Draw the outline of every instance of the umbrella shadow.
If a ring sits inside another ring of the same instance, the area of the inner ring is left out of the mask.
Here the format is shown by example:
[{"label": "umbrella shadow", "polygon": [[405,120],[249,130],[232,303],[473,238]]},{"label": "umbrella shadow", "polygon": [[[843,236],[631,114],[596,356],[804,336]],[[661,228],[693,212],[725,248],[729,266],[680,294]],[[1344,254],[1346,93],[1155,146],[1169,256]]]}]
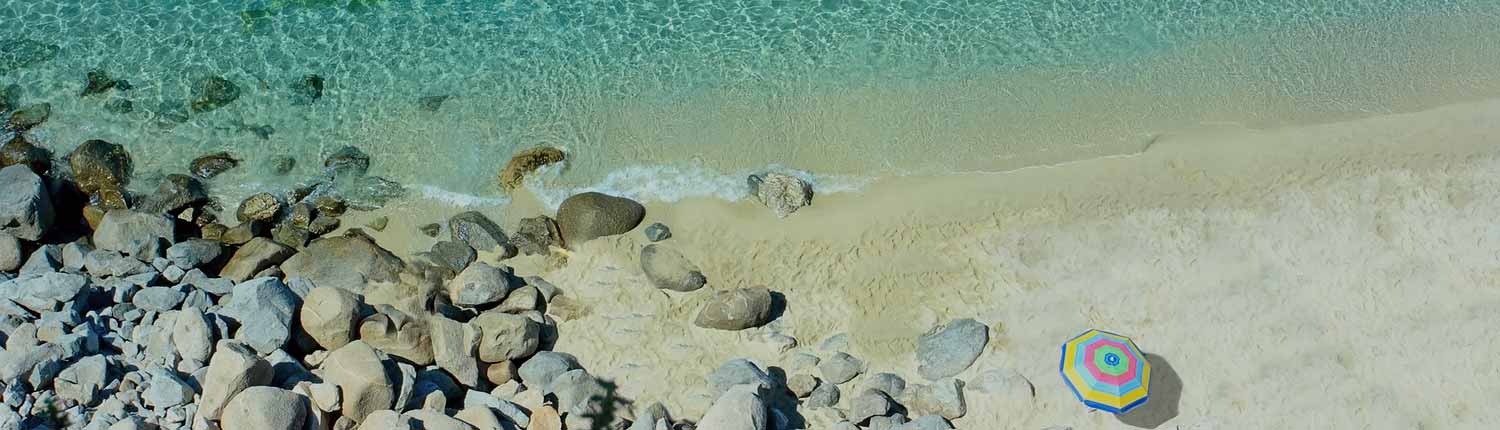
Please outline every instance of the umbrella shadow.
[{"label": "umbrella shadow", "polygon": [[1157,354],[1145,353],[1146,358],[1151,366],[1151,375],[1149,399],[1146,403],[1124,414],[1115,415],[1117,419],[1128,426],[1147,429],[1156,429],[1178,415],[1183,384],[1180,377],[1165,358]]}]

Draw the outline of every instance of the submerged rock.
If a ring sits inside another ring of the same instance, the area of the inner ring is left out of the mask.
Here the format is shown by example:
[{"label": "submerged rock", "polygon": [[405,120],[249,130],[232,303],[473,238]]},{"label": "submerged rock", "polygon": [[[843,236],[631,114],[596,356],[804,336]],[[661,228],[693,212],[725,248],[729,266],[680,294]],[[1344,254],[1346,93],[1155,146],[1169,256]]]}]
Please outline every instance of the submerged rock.
[{"label": "submerged rock", "polygon": [[296,160],[289,156],[272,156],[266,163],[266,169],[271,173],[277,176],[284,176],[290,173],[296,166]]},{"label": "submerged rock", "polygon": [[764,205],[772,210],[777,217],[783,218],[803,207],[812,204],[813,192],[811,185],[802,179],[787,175],[776,173],[766,173],[758,175],[752,175],[748,178],[751,194]]},{"label": "submerged rock", "polygon": [[251,196],[242,201],[236,212],[237,219],[242,222],[255,221],[259,221],[268,222],[275,219],[280,214],[282,207],[282,203],[273,195],[269,193],[259,193]]},{"label": "submerged rock", "polygon": [[52,202],[43,179],[26,166],[22,165],[14,165],[0,169],[0,233],[31,241],[39,240],[52,226],[55,216]]},{"label": "submerged rock", "polygon": [[106,102],[103,107],[108,112],[116,114],[127,114],[134,111],[134,104],[131,100],[122,98],[115,98]]},{"label": "submerged rock", "polygon": [[6,123],[4,128],[10,130],[23,132],[31,129],[47,121],[50,117],[52,106],[48,103],[39,103],[26,106],[12,112]]},{"label": "submerged rock", "polygon": [[13,71],[33,66],[53,59],[59,54],[60,46],[29,39],[7,39],[0,41],[0,74],[7,74]]},{"label": "submerged rock", "polygon": [[378,208],[383,206],[390,201],[404,197],[407,193],[406,188],[399,183],[377,176],[362,176],[338,187],[340,195],[345,198],[350,205],[356,208],[369,209]]},{"label": "submerged rock", "polygon": [[648,240],[652,242],[659,242],[671,238],[671,232],[668,226],[661,223],[654,223],[647,226],[643,231],[643,233]]},{"label": "submerged rock", "polygon": [[[123,146],[97,139],[87,141],[72,151],[68,157],[74,180],[78,184],[79,190],[87,194],[98,194],[102,192],[119,192],[128,185],[133,171],[133,160]],[[118,207],[113,209],[123,209]]]},{"label": "submerged rock", "polygon": [[773,300],[770,290],[763,287],[717,291],[697,314],[694,324],[700,327],[723,330],[741,330],[763,325],[771,321]]},{"label": "submerged rock", "polygon": [[370,157],[358,148],[351,146],[344,146],[333,153],[325,160],[324,165],[328,172],[335,177],[356,177],[363,176],[367,173],[370,166]]},{"label": "submerged rock", "polygon": [[238,166],[240,161],[227,152],[217,152],[198,157],[191,162],[189,171],[193,175],[199,178],[206,179],[210,179],[222,173]]},{"label": "submerged rock", "polygon": [[565,153],[559,149],[548,147],[537,147],[524,150],[516,154],[501,171],[498,178],[501,188],[508,192],[520,187],[524,180],[525,176],[539,168],[551,164],[564,161],[566,157]]},{"label": "submerged rock", "polygon": [[52,168],[51,152],[43,148],[37,146],[27,138],[25,134],[17,134],[0,147],[0,167],[6,167],[19,164],[28,166],[32,171],[39,175],[46,175]]},{"label": "submerged rock", "polygon": [[87,72],[84,89],[81,91],[80,96],[87,96],[104,93],[116,87],[117,81],[111,78],[106,71],[98,69]]},{"label": "submerged rock", "polygon": [[600,237],[622,234],[630,231],[640,224],[645,215],[645,207],[630,199],[593,192],[587,192],[571,196],[563,201],[558,209],[557,220],[566,247],[575,248],[590,240]]},{"label": "submerged rock", "polygon": [[190,107],[193,112],[210,112],[225,106],[239,98],[241,91],[239,87],[231,81],[219,76],[208,76],[196,80],[191,86],[191,100]]},{"label": "submerged rock", "polygon": [[320,75],[314,74],[307,74],[289,84],[289,89],[291,93],[289,97],[292,105],[306,105],[314,103],[323,96],[324,86],[324,80]]},{"label": "submerged rock", "polygon": [[424,111],[435,112],[439,109],[444,102],[452,97],[448,95],[437,95],[435,96],[425,96],[418,99],[418,107]]},{"label": "submerged rock", "polygon": [[155,193],[147,197],[139,206],[141,211],[151,213],[165,213],[174,215],[189,208],[200,207],[210,202],[207,191],[202,183],[190,176],[179,174],[170,174],[162,181]]}]

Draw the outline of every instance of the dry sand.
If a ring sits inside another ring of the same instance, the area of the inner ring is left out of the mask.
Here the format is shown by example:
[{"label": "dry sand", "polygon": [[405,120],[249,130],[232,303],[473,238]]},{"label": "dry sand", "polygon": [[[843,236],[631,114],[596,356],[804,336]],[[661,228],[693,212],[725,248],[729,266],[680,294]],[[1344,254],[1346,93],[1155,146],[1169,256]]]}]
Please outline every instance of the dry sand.
[{"label": "dry sand", "polygon": [[[567,303],[553,305],[562,322],[558,350],[574,353],[592,373],[617,381],[625,397],[662,402],[679,417],[693,418],[708,406],[704,377],[727,359],[744,357],[794,373],[787,358],[800,351],[826,357],[818,343],[835,334],[848,333],[848,350],[875,372],[895,372],[918,384],[913,355],[916,337],[941,321],[972,316],[992,327],[990,347],[961,380],[995,369],[1018,372],[1034,385],[1034,399],[1023,386],[997,396],[968,391],[969,415],[954,422],[961,429],[1037,429],[1058,424],[1079,428],[1216,428],[1496,428],[1500,415],[1487,396],[1500,390],[1500,369],[1490,361],[1500,346],[1486,331],[1500,324],[1500,100],[1341,123],[1273,130],[1210,126],[1201,133],[1164,136],[1142,153],[1003,173],[891,178],[858,192],[818,196],[814,205],[781,220],[753,203],[698,200],[650,205],[647,222],[665,222],[675,234],[668,242],[704,268],[710,286],[695,293],[669,293],[652,288],[639,269],[638,251],[646,243],[640,232],[590,242],[571,254],[565,267],[535,256],[510,260],[521,274],[540,274],[566,291]],[[1159,379],[1146,412],[1122,420],[1106,413],[1090,413],[1071,396],[1056,371],[1060,342],[1092,326],[1128,334],[1155,359]],[[788,309],[771,327],[735,333],[694,328],[691,317],[711,290],[764,285],[787,296]],[[409,236],[416,226],[452,213],[450,209],[396,210],[382,242],[399,252],[425,248],[432,239]],[[511,207],[485,209],[509,226],[539,210],[520,197]],[[768,331],[792,335],[802,345],[783,354],[762,339]],[[828,418],[809,415],[810,428],[822,428]],[[846,404],[860,379],[844,386]]]}]

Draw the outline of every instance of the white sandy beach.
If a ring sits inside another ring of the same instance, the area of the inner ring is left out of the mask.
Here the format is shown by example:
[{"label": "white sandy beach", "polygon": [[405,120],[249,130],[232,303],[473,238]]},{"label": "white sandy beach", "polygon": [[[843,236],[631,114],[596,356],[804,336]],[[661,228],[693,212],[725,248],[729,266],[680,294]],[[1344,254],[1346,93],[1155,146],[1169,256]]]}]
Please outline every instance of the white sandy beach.
[{"label": "white sandy beach", "polygon": [[[693,418],[710,404],[703,377],[727,359],[743,357],[796,374],[787,358],[801,352],[828,357],[818,344],[832,335],[848,333],[848,352],[868,363],[868,373],[895,372],[918,384],[913,354],[916,337],[935,324],[957,318],[974,317],[992,327],[990,347],[960,379],[971,380],[987,370],[1014,370],[1034,384],[1034,399],[1022,387],[997,396],[968,390],[969,415],[954,422],[962,429],[1035,429],[1059,424],[1076,428],[1490,428],[1500,423],[1500,414],[1486,406],[1486,394],[1500,388],[1500,372],[1484,358],[1500,352],[1482,331],[1500,323],[1500,224],[1500,100],[1341,123],[1274,130],[1219,129],[1161,139],[1143,153],[1005,173],[893,178],[856,192],[819,196],[814,205],[781,220],[754,203],[703,199],[650,206],[646,220],[672,226],[671,244],[703,268],[711,290],[763,285],[785,295],[789,308],[769,328],[738,333],[710,331],[691,326],[691,317],[708,292],[668,293],[652,287],[640,270],[637,253],[646,242],[639,232],[587,243],[560,268],[538,256],[509,260],[521,274],[541,274],[564,289],[570,300],[556,350],[571,352],[599,376],[616,380],[625,396],[644,402],[663,401],[678,417]],[[1087,412],[1068,392],[1055,367],[1061,342],[1092,326],[1132,335],[1160,369],[1148,411],[1123,422],[1108,414]],[[381,242],[401,253],[400,238],[422,222],[447,214],[396,212]],[[791,335],[802,345],[782,354],[761,339],[769,330]],[[513,221],[542,211],[520,199],[497,218]],[[826,417],[808,416],[809,429],[832,423]]]}]

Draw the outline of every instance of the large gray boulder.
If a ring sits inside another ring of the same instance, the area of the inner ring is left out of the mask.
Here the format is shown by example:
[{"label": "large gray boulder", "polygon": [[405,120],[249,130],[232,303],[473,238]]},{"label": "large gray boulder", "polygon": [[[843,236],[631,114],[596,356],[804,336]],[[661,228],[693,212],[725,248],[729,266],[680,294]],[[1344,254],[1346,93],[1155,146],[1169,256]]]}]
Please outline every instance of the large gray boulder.
[{"label": "large gray boulder", "polygon": [[282,263],[280,267],[288,277],[303,277],[320,287],[335,287],[362,294],[367,283],[380,282],[396,282],[405,265],[403,261],[368,238],[360,235],[347,235],[338,237],[329,237],[314,241],[303,250]]},{"label": "large gray boulder", "polygon": [[236,395],[225,408],[220,422],[223,430],[303,430],[308,414],[312,413],[308,399],[291,391],[273,387],[259,386],[245,389]]},{"label": "large gray boulder", "polygon": [[49,312],[59,310],[63,303],[72,301],[81,292],[92,283],[87,276],[62,272],[51,272],[38,275],[28,275],[8,281],[0,281],[0,299],[6,299],[37,313]]},{"label": "large gray boulder", "polygon": [[301,328],[311,337],[313,341],[326,350],[336,350],[354,340],[357,333],[356,328],[360,315],[360,310],[363,305],[361,297],[347,290],[330,287],[318,287],[310,290],[306,296],[300,314]]},{"label": "large gray boulder", "polygon": [[699,267],[690,261],[678,251],[672,248],[656,244],[650,244],[641,249],[640,257],[643,271],[652,284],[658,288],[682,292],[694,291],[704,286],[707,282],[706,278]]},{"label": "large gray boulder", "polygon": [[919,374],[926,379],[934,381],[955,376],[964,371],[974,363],[983,351],[988,341],[988,327],[972,319],[961,319],[935,327],[925,334],[919,337],[916,354]]},{"label": "large gray boulder", "polygon": [[392,363],[387,363],[372,347],[361,341],[354,341],[330,353],[322,364],[323,376],[326,382],[332,383],[338,386],[343,400],[342,405],[343,415],[356,422],[363,422],[372,412],[392,408],[396,400],[396,386],[398,382],[386,368],[396,366]]},{"label": "large gray boulder", "polygon": [[220,341],[213,354],[206,373],[202,380],[203,393],[198,403],[200,415],[209,420],[217,420],[228,402],[240,392],[249,387],[270,384],[274,374],[270,363],[258,355],[246,345],[232,341]]},{"label": "large gray boulder", "polygon": [[511,291],[524,285],[524,281],[514,276],[511,269],[505,266],[495,267],[483,262],[477,262],[470,265],[449,282],[448,292],[451,303],[458,306],[469,307],[479,307],[501,302]]},{"label": "large gray boulder", "polygon": [[695,319],[694,324],[700,327],[723,330],[742,330],[763,325],[771,321],[773,300],[771,292],[763,287],[717,291],[701,308]]},{"label": "large gray boulder", "polygon": [[275,277],[264,277],[250,280],[236,285],[229,303],[219,313],[238,322],[240,326],[235,335],[235,339],[242,341],[263,355],[284,347],[292,334],[293,320],[301,300],[283,283]]},{"label": "large gray boulder", "polygon": [[13,165],[0,170],[0,233],[31,241],[39,240],[51,226],[55,217],[50,195],[42,178],[25,165]]},{"label": "large gray boulder", "polygon": [[244,282],[267,268],[283,262],[294,254],[295,250],[269,239],[262,237],[255,237],[239,248],[224,266],[220,273],[221,276],[236,282]]},{"label": "large gray boulder", "polygon": [[477,251],[487,252],[504,245],[508,245],[510,241],[504,232],[497,224],[481,213],[470,211],[453,216],[448,222],[451,239],[456,242],[465,243]]},{"label": "large gray boulder", "polygon": [[767,405],[763,399],[757,386],[748,384],[733,387],[717,399],[698,423],[698,428],[720,430],[766,430],[770,428],[770,421],[768,416]]},{"label": "large gray boulder", "polygon": [[630,199],[593,192],[586,192],[569,197],[562,202],[557,213],[557,222],[563,238],[564,247],[575,248],[590,240],[600,237],[623,234],[632,230],[641,223],[645,215],[645,208],[641,204]]},{"label": "large gray boulder", "polygon": [[171,241],[175,236],[175,224],[171,219],[163,215],[138,212],[127,210],[111,210],[104,215],[93,235],[94,246],[99,250],[114,251],[133,256],[143,261],[151,261],[156,255],[148,255],[148,250],[159,240]]}]

